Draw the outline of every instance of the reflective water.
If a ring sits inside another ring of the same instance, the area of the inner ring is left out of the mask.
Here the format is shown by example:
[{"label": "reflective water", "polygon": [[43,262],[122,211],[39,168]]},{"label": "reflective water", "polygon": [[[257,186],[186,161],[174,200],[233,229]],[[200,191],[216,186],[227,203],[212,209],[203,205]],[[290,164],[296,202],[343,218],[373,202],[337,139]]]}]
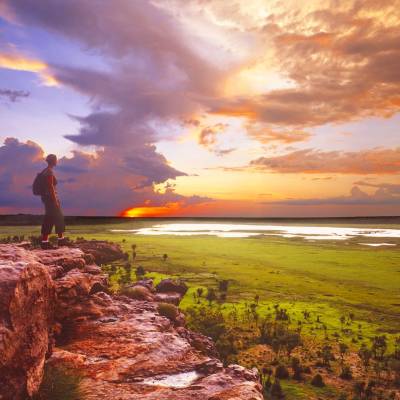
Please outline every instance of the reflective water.
[{"label": "reflective water", "polygon": [[188,371],[190,372],[185,372],[168,375],[164,375],[145,379],[141,382],[144,384],[155,386],[171,387],[176,388],[183,388],[189,386],[196,380],[200,377],[199,373],[195,371]]},{"label": "reflective water", "polygon": [[[112,230],[115,232],[130,232],[142,235],[176,235],[180,236],[203,235],[211,235],[221,237],[242,238],[260,235],[275,235],[289,238],[300,237],[309,240],[344,240],[356,237],[381,238],[400,238],[400,229],[380,229],[349,227],[323,226],[318,226],[306,225],[302,226],[286,225],[269,225],[257,223],[239,224],[233,223],[173,223],[155,224],[149,227],[126,230]],[[387,245],[387,243],[374,243],[375,246],[380,245]],[[361,243],[368,245],[368,243]]]}]

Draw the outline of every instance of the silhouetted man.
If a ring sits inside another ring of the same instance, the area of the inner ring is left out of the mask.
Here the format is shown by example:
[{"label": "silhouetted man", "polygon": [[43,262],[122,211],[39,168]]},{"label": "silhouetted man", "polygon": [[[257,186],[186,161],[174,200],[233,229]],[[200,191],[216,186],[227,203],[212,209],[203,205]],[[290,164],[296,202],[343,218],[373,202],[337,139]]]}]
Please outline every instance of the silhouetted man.
[{"label": "silhouetted man", "polygon": [[58,246],[65,245],[66,241],[64,237],[65,226],[63,213],[62,213],[56,189],[57,181],[54,175],[53,169],[57,164],[57,158],[55,154],[50,154],[46,157],[46,161],[49,166],[41,172],[42,189],[41,196],[42,201],[45,207],[45,213],[41,230],[42,237],[41,240],[41,249],[52,249],[53,247],[49,241],[49,236],[52,232],[53,226],[55,226],[55,230],[58,236]]}]

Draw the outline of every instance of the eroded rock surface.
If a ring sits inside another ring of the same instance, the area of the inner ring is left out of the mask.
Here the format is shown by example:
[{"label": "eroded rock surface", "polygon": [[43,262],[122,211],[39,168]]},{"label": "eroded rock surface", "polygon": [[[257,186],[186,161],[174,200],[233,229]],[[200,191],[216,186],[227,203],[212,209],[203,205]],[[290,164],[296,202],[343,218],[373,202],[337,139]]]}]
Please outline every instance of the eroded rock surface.
[{"label": "eroded rock surface", "polygon": [[[15,245],[0,245],[0,384],[0,400],[22,399],[25,394],[32,395],[40,385],[45,360],[51,366],[69,367],[82,375],[81,387],[86,399],[111,399],[115,400],[142,399],[257,400],[262,400],[257,373],[235,365],[224,368],[216,356],[214,345],[210,339],[190,331],[160,315],[157,300],[158,295],[165,293],[175,298],[174,303],[179,303],[185,289],[168,281],[159,291],[148,281],[139,283],[150,293],[149,300],[138,300],[123,296],[113,296],[108,293],[107,278],[93,262],[93,256],[86,243],[85,252],[77,248],[64,248],[52,251],[31,250]],[[106,252],[106,245],[102,243],[102,255]],[[162,295],[160,301],[165,302],[166,297]]]}]

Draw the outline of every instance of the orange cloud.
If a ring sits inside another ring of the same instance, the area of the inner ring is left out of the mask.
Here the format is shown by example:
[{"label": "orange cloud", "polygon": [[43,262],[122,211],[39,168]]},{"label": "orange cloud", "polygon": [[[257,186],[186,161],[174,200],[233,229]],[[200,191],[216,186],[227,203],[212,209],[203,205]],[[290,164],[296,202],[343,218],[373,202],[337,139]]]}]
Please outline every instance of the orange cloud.
[{"label": "orange cloud", "polygon": [[311,35],[293,34],[283,34],[277,37],[276,41],[280,44],[290,44],[302,42],[306,42],[315,44],[321,46],[329,46],[332,42],[334,35],[330,33],[322,32]]},{"label": "orange cloud", "polygon": [[248,123],[247,127],[247,131],[249,135],[263,143],[274,142],[281,142],[287,144],[306,141],[312,136],[311,134],[302,130],[292,130],[282,131],[274,130],[266,128],[257,128]]},{"label": "orange cloud", "polygon": [[58,82],[55,77],[52,76],[49,70],[49,66],[42,61],[25,57],[20,55],[10,54],[6,54],[2,53],[4,54],[0,54],[0,68],[2,68],[20,71],[24,71],[36,73],[40,77],[42,81],[45,86],[58,86]]},{"label": "orange cloud", "polygon": [[312,149],[308,149],[296,151],[279,156],[271,157],[261,157],[250,162],[250,166],[259,169],[282,173],[308,173],[312,174],[327,173],[352,174],[396,174],[400,173],[400,147],[393,149],[378,148],[354,152],[332,151],[326,152]]},{"label": "orange cloud", "polygon": [[209,147],[215,145],[217,141],[217,136],[218,134],[223,132],[227,126],[226,124],[219,123],[212,126],[208,126],[204,127],[201,131],[198,139],[200,144],[206,147]]},{"label": "orange cloud", "polygon": [[270,124],[275,127],[284,125],[293,128],[318,126],[330,123],[341,123],[373,116],[388,118],[400,111],[400,103],[399,99],[400,85],[399,73],[400,69],[400,18],[399,7],[392,2],[369,2],[364,6],[359,2],[349,2],[347,7],[320,7],[316,9],[299,6],[302,12],[284,13],[271,16],[257,33],[260,40],[264,40],[268,45],[265,49],[266,57],[256,61],[260,64],[264,63],[294,84],[271,90],[267,87],[261,92],[242,93],[238,96],[225,96],[210,102],[210,112],[232,116],[244,117],[250,120]]},{"label": "orange cloud", "polygon": [[227,104],[223,106],[220,107],[218,106],[208,111],[212,114],[217,114],[226,116],[237,117],[244,117],[250,119],[256,119],[257,117],[257,113],[255,110],[251,110],[250,107],[251,106],[250,101],[247,108],[246,104],[241,104],[237,106],[235,106],[232,104]]}]

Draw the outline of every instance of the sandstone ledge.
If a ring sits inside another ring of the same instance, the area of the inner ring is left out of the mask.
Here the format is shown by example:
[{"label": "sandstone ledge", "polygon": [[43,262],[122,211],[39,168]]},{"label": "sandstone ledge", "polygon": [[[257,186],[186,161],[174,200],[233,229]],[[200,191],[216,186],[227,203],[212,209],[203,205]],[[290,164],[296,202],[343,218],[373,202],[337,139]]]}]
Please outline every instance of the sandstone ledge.
[{"label": "sandstone ledge", "polygon": [[[174,291],[174,286],[168,281],[157,290],[146,281],[144,286],[149,294],[148,300],[137,300],[124,296],[109,295],[107,278],[94,263],[95,259],[99,260],[99,243],[84,242],[84,252],[78,248],[65,248],[49,251],[31,250],[19,245],[0,245],[0,400],[18,400],[34,394],[40,385],[45,361],[50,366],[62,365],[78,371],[83,377],[81,384],[86,399],[104,399],[123,400],[131,399],[178,400],[182,399],[203,400],[262,400],[262,395],[257,372],[235,365],[224,368],[215,355],[215,350],[210,339],[190,331],[183,326],[182,318],[172,322],[159,314],[157,301],[169,300],[176,304],[185,291],[178,288]],[[115,258],[118,254],[118,248],[110,244],[110,254]],[[101,242],[101,254],[107,253],[107,243]]]}]

